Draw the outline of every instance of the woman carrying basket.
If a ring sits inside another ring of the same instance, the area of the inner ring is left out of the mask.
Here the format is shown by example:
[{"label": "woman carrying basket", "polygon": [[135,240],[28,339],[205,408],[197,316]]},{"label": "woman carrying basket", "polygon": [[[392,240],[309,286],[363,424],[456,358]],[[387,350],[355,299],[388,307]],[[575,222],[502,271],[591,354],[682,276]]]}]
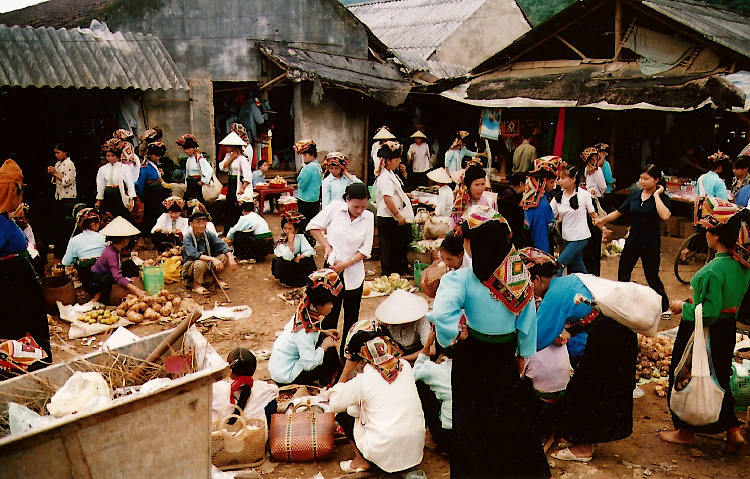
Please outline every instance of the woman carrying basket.
[{"label": "woman carrying basket", "polygon": [[735,342],[735,319],[750,282],[750,211],[716,197],[703,197],[697,207],[698,225],[706,229],[706,239],[709,247],[716,250],[716,257],[697,272],[691,281],[693,296],[687,301],[675,300],[671,302],[672,313],[683,313],[674,346],[669,373],[668,405],[671,397],[675,371],[693,333],[696,305],[703,304],[703,325],[708,327],[708,344],[715,375],[719,384],[725,391],[718,420],[714,423],[698,427],[692,426],[683,421],[672,411],[672,417],[675,431],[660,432],[660,438],[667,442],[683,444],[695,444],[695,432],[714,434],[726,431],[725,453],[735,453],[745,442],[739,431],[739,422],[734,412],[735,401],[732,395],[729,383],[732,372],[732,360]]}]

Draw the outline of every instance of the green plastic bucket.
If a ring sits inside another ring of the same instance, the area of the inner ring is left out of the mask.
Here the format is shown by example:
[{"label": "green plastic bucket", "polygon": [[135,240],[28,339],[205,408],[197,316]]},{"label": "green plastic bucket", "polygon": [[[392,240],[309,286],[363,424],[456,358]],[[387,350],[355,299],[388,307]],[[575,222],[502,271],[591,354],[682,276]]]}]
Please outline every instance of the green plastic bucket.
[{"label": "green plastic bucket", "polygon": [[145,292],[149,295],[155,295],[164,289],[164,272],[162,266],[147,266],[143,268],[143,280]]},{"label": "green plastic bucket", "polygon": [[422,271],[430,265],[427,263],[423,263],[415,260],[413,269],[414,271],[414,278],[415,284],[421,292],[421,277]]}]

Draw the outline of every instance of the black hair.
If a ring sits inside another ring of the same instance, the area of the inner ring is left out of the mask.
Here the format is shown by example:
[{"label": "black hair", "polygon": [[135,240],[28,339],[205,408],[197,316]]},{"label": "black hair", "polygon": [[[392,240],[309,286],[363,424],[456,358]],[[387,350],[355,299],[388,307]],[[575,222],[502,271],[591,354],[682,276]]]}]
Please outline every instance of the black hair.
[{"label": "black hair", "polygon": [[54,149],[56,149],[65,153],[68,154],[68,150],[67,145],[63,144],[65,143],[59,142],[61,143],[57,143],[54,145]]},{"label": "black hair", "polygon": [[468,231],[472,257],[472,268],[475,275],[480,281],[486,281],[493,273],[507,255],[511,248],[510,231],[507,224],[496,221],[488,221],[482,225]]},{"label": "black hair", "polygon": [[244,212],[251,212],[255,211],[255,205],[253,201],[244,201],[241,206],[241,210]]},{"label": "black hair", "polygon": [[228,356],[227,361],[232,372],[236,376],[252,376],[256,370],[257,364],[257,359],[251,351],[245,348],[239,347],[231,351]]},{"label": "black hair", "polygon": [[306,150],[301,153],[304,154],[308,154],[314,157],[317,157],[318,152],[317,150],[317,146],[315,145],[310,145]]},{"label": "black hair", "polygon": [[378,151],[378,157],[381,158],[386,159],[401,158],[401,149],[393,150],[387,146],[383,145]]},{"label": "black hair", "polygon": [[656,164],[648,164],[641,168],[640,174],[645,173],[657,180],[657,185],[660,185],[666,187],[666,180],[663,178],[662,171]]},{"label": "black hair", "polygon": [[465,172],[464,177],[463,183],[469,188],[475,180],[485,179],[486,173],[484,169],[477,165],[473,164],[467,168]]},{"label": "black hair", "polygon": [[359,353],[361,349],[367,342],[385,334],[381,331],[377,330],[375,331],[358,331],[353,335],[351,336],[345,349],[347,353],[355,357],[359,358]]},{"label": "black hair", "polygon": [[165,156],[166,150],[166,145],[156,142],[152,142],[147,145],[146,150],[146,155],[155,155],[161,157]]},{"label": "black hair", "polygon": [[198,148],[199,146],[198,142],[195,139],[191,138],[186,138],[181,146],[183,149],[194,148]]},{"label": "black hair", "polygon": [[370,199],[369,191],[366,185],[360,182],[356,182],[351,184],[346,187],[343,197],[344,200],[355,199]]},{"label": "black hair", "polygon": [[167,211],[176,212],[180,212],[183,210],[177,202],[175,202],[170,205],[170,206],[167,210]]},{"label": "black hair", "polygon": [[82,222],[80,226],[82,230],[86,230],[90,229],[92,224],[101,222],[101,219],[97,217],[93,217],[87,219]]},{"label": "black hair", "polygon": [[312,286],[312,281],[308,278],[306,288],[306,293],[312,305],[317,307],[325,304],[334,301],[335,296],[330,290],[323,286],[319,286],[314,288]]},{"label": "black hair", "polygon": [[750,222],[750,210],[743,209],[733,215],[726,223],[709,230],[708,231],[718,236],[717,241],[730,250],[734,249],[737,241],[742,221]]},{"label": "black hair", "polygon": [[544,278],[548,278],[555,277],[558,272],[556,263],[546,262],[548,263],[535,264],[528,269],[531,279],[537,277]]},{"label": "black hair", "polygon": [[[567,165],[562,168],[562,171],[568,171],[568,177],[575,179],[575,188],[574,192],[569,201],[570,207],[574,210],[578,210],[579,204],[577,195],[577,191],[580,181],[580,169],[576,166]],[[561,205],[562,200],[563,192],[562,188],[558,185],[555,189],[553,195],[555,200]]]},{"label": "black hair", "polygon": [[463,237],[454,230],[450,230],[446,235],[441,243],[440,248],[455,256],[463,255],[464,249],[463,241]]},{"label": "black hair", "polygon": [[750,157],[748,156],[742,155],[744,156],[740,156],[734,161],[733,166],[734,169],[746,169],[750,167]]},{"label": "black hair", "polygon": [[267,159],[262,159],[258,161],[257,168],[260,169],[260,167],[264,164],[269,164],[270,167],[270,161]]},{"label": "black hair", "polygon": [[523,172],[516,172],[511,175],[508,179],[508,183],[511,185],[516,185],[520,184],[525,183],[527,176],[527,174]]}]

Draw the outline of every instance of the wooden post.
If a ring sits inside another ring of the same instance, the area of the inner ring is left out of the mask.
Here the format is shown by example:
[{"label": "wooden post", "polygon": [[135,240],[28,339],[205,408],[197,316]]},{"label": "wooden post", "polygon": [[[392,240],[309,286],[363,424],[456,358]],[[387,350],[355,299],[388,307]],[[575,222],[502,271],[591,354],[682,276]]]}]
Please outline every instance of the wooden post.
[{"label": "wooden post", "polygon": [[615,5],[615,14],[614,37],[614,54],[613,59],[618,61],[620,53],[622,40],[622,7],[621,0],[616,0]]},{"label": "wooden post", "polygon": [[363,173],[362,175],[364,184],[368,186],[369,176],[369,161],[370,157],[369,132],[369,126],[370,114],[368,109],[365,114],[364,127],[364,142]]}]

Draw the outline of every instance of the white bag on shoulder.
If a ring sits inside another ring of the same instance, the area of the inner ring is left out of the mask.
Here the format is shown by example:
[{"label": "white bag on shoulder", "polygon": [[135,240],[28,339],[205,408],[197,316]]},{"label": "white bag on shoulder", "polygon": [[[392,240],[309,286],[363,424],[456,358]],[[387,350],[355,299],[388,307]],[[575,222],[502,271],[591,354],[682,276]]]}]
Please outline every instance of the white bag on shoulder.
[{"label": "white bag on shoulder", "polygon": [[[706,339],[708,332],[703,326],[702,311],[702,303],[695,307],[695,328],[681,359],[674,372],[675,382],[672,387],[670,402],[670,408],[683,422],[695,426],[702,426],[714,423],[718,420],[725,391],[719,385],[712,373],[709,363]],[[692,354],[691,376],[687,385],[681,391],[674,388],[680,373],[685,366],[688,356]]]}]

